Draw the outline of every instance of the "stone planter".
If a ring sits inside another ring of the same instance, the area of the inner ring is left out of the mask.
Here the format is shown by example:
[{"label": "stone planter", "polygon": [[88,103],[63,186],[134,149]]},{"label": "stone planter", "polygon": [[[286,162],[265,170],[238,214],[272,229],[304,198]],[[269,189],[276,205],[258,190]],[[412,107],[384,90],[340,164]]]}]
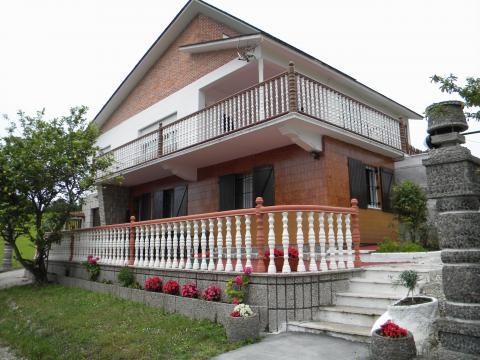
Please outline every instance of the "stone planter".
[{"label": "stone planter", "polygon": [[468,127],[465,116],[463,112],[463,103],[459,101],[444,101],[446,102],[441,102],[430,105],[426,110],[428,125],[427,132],[431,135],[443,134],[445,131],[449,132],[453,131],[460,132],[465,131]]},{"label": "stone planter", "polygon": [[409,330],[407,337],[393,338],[379,335],[380,330],[378,329],[372,333],[372,336],[370,346],[370,360],[406,360],[413,359],[416,355],[416,350],[414,337]]},{"label": "stone planter", "polygon": [[259,335],[259,317],[257,313],[249,317],[236,317],[228,316],[225,318],[224,325],[226,331],[227,339],[231,342],[242,341],[248,339],[256,339]]},{"label": "stone planter", "polygon": [[438,316],[438,301],[436,298],[425,296],[415,296],[416,299],[428,299],[429,301],[424,303],[412,305],[398,305],[403,299],[400,300],[389,306],[387,311],[376,321],[372,328],[372,335],[383,324],[388,320],[391,320],[398,325],[406,329],[413,334],[418,354],[427,354],[431,348],[430,339],[434,333],[434,322]]}]

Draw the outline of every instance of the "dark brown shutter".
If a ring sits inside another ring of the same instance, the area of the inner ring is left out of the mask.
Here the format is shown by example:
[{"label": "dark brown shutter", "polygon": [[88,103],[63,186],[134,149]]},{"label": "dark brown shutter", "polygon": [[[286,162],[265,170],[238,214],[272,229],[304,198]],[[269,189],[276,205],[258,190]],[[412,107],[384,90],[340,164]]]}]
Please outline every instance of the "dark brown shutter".
[{"label": "dark brown shutter", "polygon": [[151,194],[149,193],[143,193],[140,198],[139,215],[139,219],[140,221],[149,220],[151,219]]},{"label": "dark brown shutter", "polygon": [[253,203],[255,207],[255,197],[262,197],[264,201],[263,206],[270,206],[274,205],[274,175],[273,166],[269,165],[267,166],[257,167],[253,169]]},{"label": "dark brown shutter", "polygon": [[163,210],[163,190],[159,191],[157,191],[153,193],[153,219],[160,219],[164,217]]},{"label": "dark brown shutter", "polygon": [[382,201],[382,209],[385,211],[390,211],[392,210],[391,205],[391,191],[393,183],[394,178],[394,174],[392,170],[384,168],[380,168],[381,185]]},{"label": "dark brown shutter", "polygon": [[179,186],[174,189],[174,200],[173,215],[174,217],[183,216],[187,215],[187,208],[188,202],[187,193],[187,185],[181,185],[183,186]]},{"label": "dark brown shutter", "polygon": [[235,209],[235,190],[236,174],[230,174],[228,175],[224,175],[219,178],[219,211],[231,210]]},{"label": "dark brown shutter", "polygon": [[365,166],[361,161],[354,159],[349,158],[348,161],[349,172],[350,190],[350,196],[352,199],[355,198],[358,200],[358,206],[361,208],[367,208],[368,203],[366,175]]}]

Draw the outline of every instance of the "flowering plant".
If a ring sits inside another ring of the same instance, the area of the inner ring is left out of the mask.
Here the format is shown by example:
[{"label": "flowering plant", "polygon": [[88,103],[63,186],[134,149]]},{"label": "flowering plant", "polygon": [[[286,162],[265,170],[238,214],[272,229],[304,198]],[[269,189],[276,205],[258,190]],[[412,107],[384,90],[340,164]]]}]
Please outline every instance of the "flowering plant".
[{"label": "flowering plant", "polygon": [[202,297],[204,300],[211,301],[220,301],[221,297],[221,291],[220,287],[213,285],[211,285],[204,290]]},{"label": "flowering plant", "polygon": [[199,291],[194,283],[190,283],[183,286],[182,285],[181,295],[184,297],[194,298],[198,298],[199,296]]},{"label": "flowering plant", "polygon": [[[298,251],[296,248],[292,247],[288,247],[288,257],[293,259],[298,258]],[[274,248],[274,256],[275,258],[280,257],[284,257],[284,251],[285,250],[281,249]],[[267,249],[265,252],[265,257],[268,258],[270,257],[270,251]]]},{"label": "flowering plant", "polygon": [[408,331],[406,329],[402,328],[390,320],[389,320],[382,325],[381,326],[380,331],[380,335],[382,336],[394,338],[406,337],[408,335]]},{"label": "flowering plant", "polygon": [[96,281],[100,273],[100,266],[98,263],[99,257],[95,257],[91,255],[88,255],[86,261],[82,263],[85,267],[89,274],[89,276],[90,280],[95,281]]},{"label": "flowering plant", "polygon": [[250,274],[252,273],[252,269],[249,267],[245,267],[243,275],[239,275],[227,281],[225,293],[226,293],[230,301],[235,304],[238,304],[243,302],[246,296],[247,289],[250,282]]},{"label": "flowering plant", "polygon": [[147,278],[144,285],[145,290],[155,292],[161,292],[162,290],[162,283],[163,283],[161,278],[157,276],[153,276],[155,277]]},{"label": "flowering plant", "polygon": [[172,280],[169,280],[163,287],[163,292],[167,294],[174,295],[178,295],[179,293],[179,285],[176,281]]},{"label": "flowering plant", "polygon": [[239,304],[235,306],[233,311],[231,312],[230,316],[235,317],[248,317],[253,315],[253,312],[249,305],[245,304]]}]

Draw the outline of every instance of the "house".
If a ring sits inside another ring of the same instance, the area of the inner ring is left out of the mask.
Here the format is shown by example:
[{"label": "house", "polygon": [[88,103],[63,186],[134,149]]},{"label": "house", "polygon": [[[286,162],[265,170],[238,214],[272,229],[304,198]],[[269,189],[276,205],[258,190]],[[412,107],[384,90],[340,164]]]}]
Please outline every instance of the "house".
[{"label": "house", "polygon": [[[104,153],[112,154],[116,162],[108,175],[102,178],[97,196],[88,200],[84,209],[86,226],[103,225],[128,222],[132,214],[138,221],[254,207],[256,196],[262,196],[266,205],[313,204],[343,207],[349,205],[352,198],[358,198],[361,241],[366,244],[377,243],[392,235],[389,195],[393,180],[394,162],[412,152],[408,137],[408,120],[423,117],[329,65],[257,28],[200,0],[193,0],[188,2],[128,75],[96,116],[94,122],[102,131],[97,143]],[[123,179],[119,184],[113,181],[118,175]]]}]

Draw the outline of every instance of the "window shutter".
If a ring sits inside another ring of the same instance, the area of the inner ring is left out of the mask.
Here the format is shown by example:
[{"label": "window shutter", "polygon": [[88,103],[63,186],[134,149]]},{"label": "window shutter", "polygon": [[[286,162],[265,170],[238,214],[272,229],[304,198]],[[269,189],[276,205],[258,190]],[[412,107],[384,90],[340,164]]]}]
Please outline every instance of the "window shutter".
[{"label": "window shutter", "polygon": [[140,199],[140,203],[139,210],[140,210],[139,217],[139,221],[150,220],[151,218],[151,195],[150,193],[146,193],[141,195]]},{"label": "window shutter", "polygon": [[187,215],[187,207],[188,203],[187,192],[187,185],[181,185],[183,186],[179,186],[174,189],[174,202],[173,215],[174,217],[183,216]]},{"label": "window shutter", "polygon": [[367,208],[368,203],[367,188],[366,176],[365,165],[361,161],[354,159],[349,158],[348,161],[349,172],[350,190],[350,196],[352,199],[355,198],[358,200],[358,206],[361,208]]},{"label": "window shutter", "polygon": [[272,164],[267,166],[258,167],[253,169],[253,204],[255,204],[256,197],[262,197],[264,201],[263,206],[270,206],[274,205],[274,173]]},{"label": "window shutter", "polygon": [[160,219],[164,217],[163,210],[163,190],[159,191],[154,192],[153,197],[153,219]]},{"label": "window shutter", "polygon": [[380,168],[381,185],[382,201],[382,207],[384,211],[390,211],[392,210],[391,205],[391,191],[393,183],[394,178],[394,174],[392,170],[384,168]]},{"label": "window shutter", "polygon": [[230,174],[228,175],[224,175],[219,178],[219,211],[231,210],[235,209],[235,190],[236,174]]}]

